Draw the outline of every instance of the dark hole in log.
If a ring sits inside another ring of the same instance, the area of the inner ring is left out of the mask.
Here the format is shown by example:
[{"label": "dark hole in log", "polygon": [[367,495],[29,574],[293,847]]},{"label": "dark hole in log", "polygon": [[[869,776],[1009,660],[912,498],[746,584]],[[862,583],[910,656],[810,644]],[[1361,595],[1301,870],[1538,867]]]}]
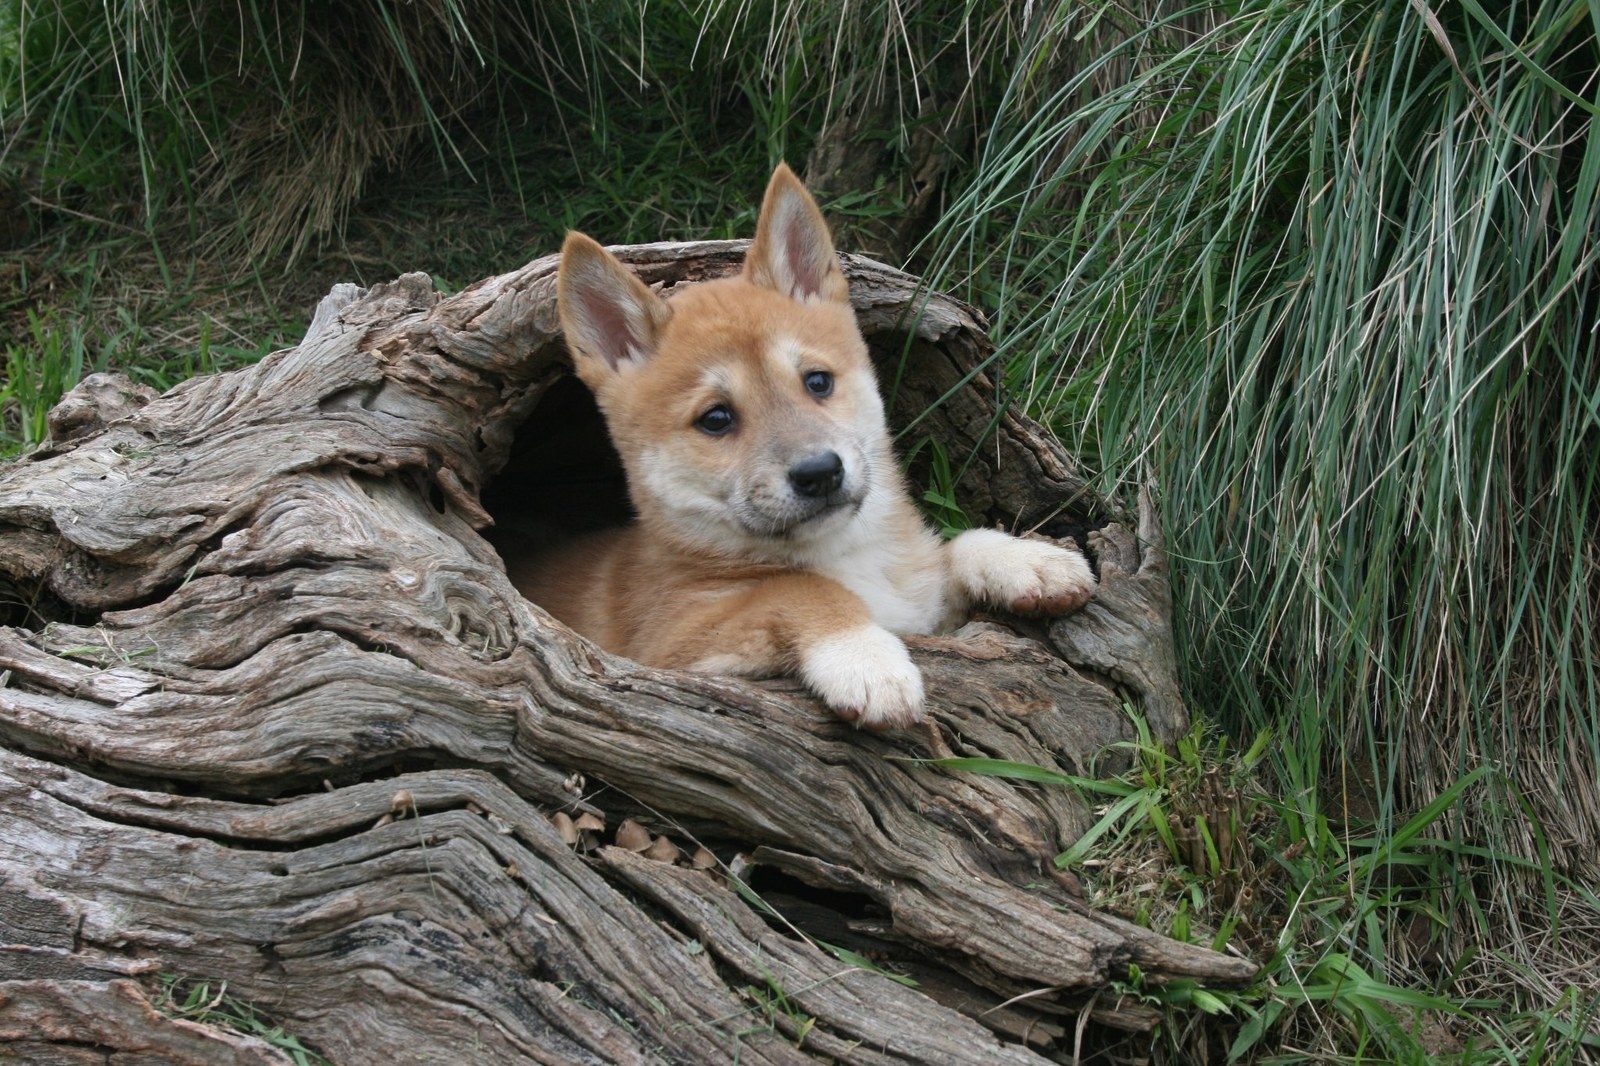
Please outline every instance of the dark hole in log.
[{"label": "dark hole in log", "polygon": [[[482,504],[495,521],[486,538],[509,562],[534,556],[575,536],[627,523],[634,517],[622,465],[591,392],[573,374],[563,372],[544,391],[514,436],[506,464],[481,493]],[[1038,532],[1088,547],[1088,533],[1110,520],[1097,499],[1071,500],[1048,509],[1025,507],[1020,515],[1010,509],[1020,501],[970,498],[967,467],[979,458],[971,447],[951,453],[940,442],[951,438],[950,423],[963,421],[960,404],[950,405],[951,397],[973,387],[973,374],[961,375],[929,342],[896,329],[869,333],[866,339],[884,401],[889,428],[918,506],[938,521],[923,494],[930,489],[951,491],[968,524]],[[998,423],[967,427],[983,442],[992,441]],[[936,455],[946,462],[954,484],[943,484],[937,472]],[[1098,562],[1089,551],[1090,565],[1098,571]]]},{"label": "dark hole in log", "polygon": [[16,581],[0,576],[0,625],[36,630],[52,623],[81,625],[92,622],[94,616],[87,612],[75,611],[50,592],[42,581]]},{"label": "dark hole in log", "polygon": [[497,522],[488,537],[500,551],[543,547],[573,535],[627,523],[632,517],[621,461],[610,441],[602,417],[588,388],[570,374],[561,376],[547,388],[515,436],[506,465],[482,493],[483,505]]},{"label": "dark hole in log", "polygon": [[890,919],[886,909],[865,895],[816,887],[772,866],[756,865],[751,869],[746,884],[770,909],[759,912],[770,927],[789,938],[798,938],[797,934],[870,957],[899,954],[892,943],[861,931],[876,926],[888,927]]}]

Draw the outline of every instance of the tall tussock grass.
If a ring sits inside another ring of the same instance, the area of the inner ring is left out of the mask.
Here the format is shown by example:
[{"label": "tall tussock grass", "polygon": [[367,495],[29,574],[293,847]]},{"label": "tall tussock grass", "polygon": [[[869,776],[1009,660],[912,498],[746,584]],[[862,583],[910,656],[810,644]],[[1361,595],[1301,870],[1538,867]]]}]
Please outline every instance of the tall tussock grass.
[{"label": "tall tussock grass", "polygon": [[[549,151],[560,144],[589,163],[590,181],[615,181],[592,164],[607,159],[625,170],[649,160],[618,159],[614,142],[655,134],[664,142],[714,149],[729,111],[746,123],[743,145],[766,157],[755,171],[782,158],[802,162],[820,131],[843,122],[852,138],[847,154],[867,156],[890,178],[911,163],[911,143],[922,138],[921,163],[940,173],[959,167],[1004,85],[1007,58],[1019,53],[1026,21],[1013,5],[914,4],[899,0],[649,4],[628,0],[594,4],[528,5],[499,0],[338,0],[323,4],[183,3],[172,0],[3,0],[0,4],[0,168],[25,166],[52,205],[83,205],[119,223],[154,229],[159,218],[185,215],[224,253],[292,267],[307,249],[339,234],[351,205],[381,181],[406,181],[426,155],[440,163],[431,176],[455,186],[478,183],[487,169],[510,170],[509,184],[538,183],[540,161],[566,169]],[[884,213],[864,189],[841,188],[843,217]]]},{"label": "tall tussock grass", "polygon": [[[1178,619],[1191,697],[1241,730],[1276,729],[1280,783],[1379,838],[1469,772],[1486,769],[1442,826],[1478,892],[1449,898],[1444,953],[1492,987],[1516,970],[1533,986],[1600,988],[1594,968],[1563,965],[1600,952],[1594,914],[1600,846],[1600,237],[1600,8],[1565,0],[1494,6],[1382,0],[1357,5],[1250,0],[1225,6],[1046,9],[1033,63],[1023,62],[1011,93],[1031,101],[999,115],[970,186],[945,215],[937,256],[945,283],[964,275],[990,287],[1003,307],[1003,351],[1014,387],[1063,426],[1081,417],[1077,449],[1112,487],[1154,476],[1161,484],[1177,571]],[[1099,19],[1122,38],[1050,92],[1028,83],[1059,41],[1079,37]],[[1418,891],[1396,867],[1357,891]],[[1534,979],[1546,961],[1566,977]]]},{"label": "tall tussock grass", "polygon": [[150,227],[162,210],[224,205],[236,224],[210,236],[231,254],[293,262],[311,241],[337,230],[347,211],[374,178],[428,151],[453,163],[460,181],[474,180],[466,157],[500,124],[560,115],[552,100],[583,96],[590,80],[609,86],[621,75],[597,55],[628,29],[624,11],[610,4],[555,9],[487,0],[335,0],[329,3],[183,3],[170,0],[7,0],[0,19],[7,69],[0,78],[0,101],[8,117],[0,157],[27,157],[51,199],[73,200],[86,192],[101,206],[120,197],[143,210],[133,223]]}]

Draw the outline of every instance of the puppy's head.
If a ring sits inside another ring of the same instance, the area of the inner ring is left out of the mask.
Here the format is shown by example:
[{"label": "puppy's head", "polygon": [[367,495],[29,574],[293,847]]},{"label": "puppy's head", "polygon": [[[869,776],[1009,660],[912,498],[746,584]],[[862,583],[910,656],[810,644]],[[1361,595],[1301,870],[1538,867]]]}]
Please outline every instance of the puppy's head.
[{"label": "puppy's head", "polygon": [[892,467],[881,401],[825,221],[805,188],[781,163],[767,188],[756,235],[740,276],[688,287],[668,303],[646,288],[629,270],[584,234],[568,234],[557,278],[560,316],[577,372],[594,392],[628,473],[630,492],[642,522],[696,550],[741,557],[793,561],[847,527]]}]

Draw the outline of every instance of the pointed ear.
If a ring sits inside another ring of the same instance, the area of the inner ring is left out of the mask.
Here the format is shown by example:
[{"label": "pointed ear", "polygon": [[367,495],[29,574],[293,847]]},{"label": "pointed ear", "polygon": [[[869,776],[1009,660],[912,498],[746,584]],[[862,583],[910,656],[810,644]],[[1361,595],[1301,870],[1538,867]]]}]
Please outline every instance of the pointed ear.
[{"label": "pointed ear", "polygon": [[808,190],[785,164],[779,163],[766,189],[755,238],[744,264],[744,277],[754,284],[772,289],[801,302],[817,299],[848,303],[848,286],[839,266],[828,227]]},{"label": "pointed ear", "polygon": [[573,231],[565,238],[558,273],[558,309],[566,341],[582,377],[586,362],[618,371],[625,363],[641,364],[655,354],[660,332],[672,315],[668,304],[647,288],[635,275],[591,238]]}]

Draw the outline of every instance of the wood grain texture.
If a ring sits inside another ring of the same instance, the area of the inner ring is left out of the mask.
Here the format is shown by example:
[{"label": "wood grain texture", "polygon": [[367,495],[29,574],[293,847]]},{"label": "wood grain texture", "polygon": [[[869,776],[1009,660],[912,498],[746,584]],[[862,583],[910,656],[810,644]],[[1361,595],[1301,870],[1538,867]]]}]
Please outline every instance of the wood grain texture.
[{"label": "wood grain texture", "polygon": [[[341,285],[322,302],[303,343],[242,371],[190,380],[160,397],[98,378],[62,401],[54,442],[0,472],[0,804],[11,830],[0,837],[0,1039],[70,1057],[73,1026],[94,1046],[167,1039],[172,1061],[275,1061],[276,1052],[148,1010],[158,971],[217,980],[335,1062],[523,1062],[1049,1062],[1072,1033],[1055,1022],[1136,962],[1151,979],[1247,980],[1249,962],[1176,943],[1080,905],[1050,861],[1091,823],[1072,792],[938,769],[928,756],[1008,758],[1082,774],[1116,770],[1132,702],[1166,741],[1187,726],[1174,675],[1164,555],[1148,497],[1130,530],[1035,425],[997,403],[981,316],[868,259],[843,260],[905,446],[926,435],[967,462],[958,489],[969,514],[1085,539],[1104,583],[1089,609],[1046,626],[982,618],[955,635],[910,642],[930,694],[930,727],[911,735],[870,736],[838,721],[795,685],[647,670],[583,642],[515,593],[486,531],[579,506],[562,487],[562,444],[585,417],[557,403],[566,366],[554,309],[554,257],[443,298],[421,274],[365,291]],[[869,937],[886,963],[924,972],[935,997],[841,960],[729,887],[727,865],[753,864],[755,886],[816,897],[840,930]],[[736,270],[741,242],[618,248],[649,283],[669,287]],[[693,871],[603,846],[625,816],[690,852],[705,843],[720,865]],[[549,824],[556,811],[604,818],[574,849]]]}]

